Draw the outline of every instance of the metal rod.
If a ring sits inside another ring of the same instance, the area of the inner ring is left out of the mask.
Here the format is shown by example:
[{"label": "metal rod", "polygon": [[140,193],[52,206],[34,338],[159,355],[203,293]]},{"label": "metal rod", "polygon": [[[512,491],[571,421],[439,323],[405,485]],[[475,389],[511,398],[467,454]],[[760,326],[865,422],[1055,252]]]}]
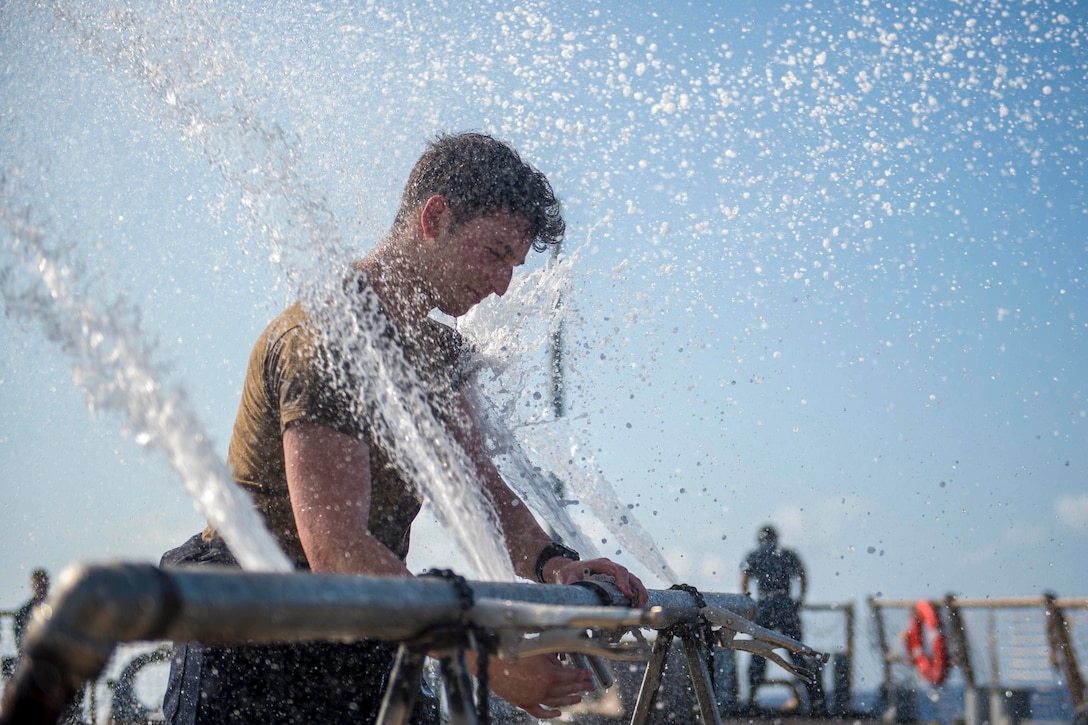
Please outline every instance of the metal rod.
[{"label": "metal rod", "polygon": [[[565,389],[563,356],[563,322],[561,314],[556,314],[555,319],[555,327],[549,339],[549,349],[551,381],[551,399],[553,413],[556,418],[562,418],[565,413]],[[552,246],[553,263],[558,259],[561,253],[562,240]],[[555,309],[559,309],[562,303],[561,294],[556,300]],[[562,490],[556,493],[561,494]]]},{"label": "metal rod", "polygon": [[[414,639],[432,629],[462,621],[466,615],[460,595],[448,582],[436,578],[370,577],[298,573],[282,574],[176,569],[167,571],[145,564],[74,566],[62,573],[55,595],[35,615],[28,632],[23,659],[0,700],[0,725],[22,722],[53,722],[86,681],[98,678],[118,643],[154,640],[195,641],[207,644],[374,639],[403,641]],[[579,626],[592,627],[595,610],[604,610],[615,626],[616,608],[600,606],[600,593],[583,587],[520,583],[470,582],[482,616],[492,617],[505,605],[514,620],[518,603],[560,605],[583,608]],[[686,592],[672,590],[650,591],[650,610],[626,610],[645,626],[654,626],[656,606],[668,611],[671,616],[699,618],[699,610]],[[704,593],[707,603],[750,618],[755,605],[744,595]]]},{"label": "metal rod", "polygon": [[631,720],[631,725],[646,725],[649,721],[651,710],[663,678],[664,669],[673,640],[673,631],[669,629],[658,633],[653,645],[650,659],[647,663]]},{"label": "metal rod", "polygon": [[594,682],[598,689],[604,690],[610,688],[614,683],[614,678],[603,658],[596,656],[583,656],[585,661],[585,666],[592,671]]},{"label": "metal rod", "polygon": [[478,721],[471,680],[462,649],[458,648],[452,652],[446,653],[440,658],[440,667],[445,687],[449,716],[450,725],[478,725]]},{"label": "metal rod", "polygon": [[1060,668],[1066,680],[1078,723],[1088,720],[1088,694],[1077,662],[1075,646],[1071,634],[1069,623],[1057,598],[1052,595],[1045,595],[1047,618],[1047,636],[1050,649],[1051,661]]},{"label": "metal rod", "polygon": [[958,664],[962,669],[965,685],[970,688],[974,688],[976,684],[966,629],[966,625],[959,611],[959,603],[953,595],[946,596],[945,605],[948,616],[950,640],[954,645],[955,658],[952,660],[953,664]]},{"label": "metal rod", "polygon": [[704,725],[723,725],[717,708],[705,655],[707,646],[691,627],[687,627],[680,637],[694,692]]},{"label": "metal rod", "polygon": [[[953,598],[959,609],[972,608],[990,609],[1009,608],[1038,607],[1047,606],[1048,602],[1046,595],[1034,596],[981,598]],[[870,606],[877,608],[911,609],[918,600],[892,599],[870,599]],[[1065,597],[1054,599],[1054,604],[1060,608],[1088,608],[1088,597]]]},{"label": "metal rod", "polygon": [[882,608],[875,599],[869,598],[870,609],[874,624],[882,657],[882,682],[886,694],[890,694],[892,690],[892,667],[887,638],[884,627]]},{"label": "metal rod", "polygon": [[383,697],[379,714],[376,722],[382,725],[408,725],[419,691],[419,683],[424,669],[424,654],[402,644],[398,650]]}]

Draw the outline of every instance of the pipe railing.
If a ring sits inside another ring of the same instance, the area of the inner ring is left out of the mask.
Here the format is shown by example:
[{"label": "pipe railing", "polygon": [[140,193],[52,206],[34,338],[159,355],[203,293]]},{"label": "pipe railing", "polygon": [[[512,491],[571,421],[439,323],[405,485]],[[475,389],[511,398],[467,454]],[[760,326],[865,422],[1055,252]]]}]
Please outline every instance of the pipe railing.
[{"label": "pipe railing", "polygon": [[[1072,637],[1068,613],[1073,610],[1088,610],[1088,597],[1059,597],[1049,593],[1039,595],[977,598],[959,597],[949,594],[941,601],[932,601],[934,605],[943,606],[949,639],[952,645],[950,663],[961,668],[966,689],[973,692],[978,686],[963,614],[965,610],[1041,609],[1045,615],[1045,633],[1050,663],[1059,673],[1072,702],[1077,723],[1088,722],[1088,688],[1081,673],[1075,643]],[[911,610],[919,600],[871,598],[869,604],[876,626],[880,649],[883,655],[883,683],[887,691],[892,690],[892,664],[901,660],[901,656],[892,652],[892,644],[885,632],[883,610]],[[989,685],[994,691],[1001,691],[995,675]],[[968,723],[978,722],[978,718],[969,712],[966,717]]]},{"label": "pipe railing", "polygon": [[[523,583],[467,582],[473,594],[470,608],[456,585],[437,577],[418,578],[305,574],[242,573],[232,569],[166,570],[143,564],[74,566],[63,573],[54,595],[38,609],[28,631],[23,656],[0,701],[0,725],[29,722],[54,722],[85,682],[98,678],[119,643],[156,640],[197,641],[205,644],[368,639],[426,642],[427,633],[467,623],[498,635],[498,657],[515,657],[545,648],[594,656],[649,659],[649,651],[638,651],[638,642],[622,644],[615,638],[586,638],[587,630],[611,633],[651,628],[680,636],[717,627],[714,645],[766,652],[777,646],[820,657],[800,643],[751,625],[755,604],[743,594],[693,593],[680,590],[650,590],[647,609],[632,609],[617,589],[601,584],[560,586]],[[704,713],[704,720],[718,722],[716,713]]]}]

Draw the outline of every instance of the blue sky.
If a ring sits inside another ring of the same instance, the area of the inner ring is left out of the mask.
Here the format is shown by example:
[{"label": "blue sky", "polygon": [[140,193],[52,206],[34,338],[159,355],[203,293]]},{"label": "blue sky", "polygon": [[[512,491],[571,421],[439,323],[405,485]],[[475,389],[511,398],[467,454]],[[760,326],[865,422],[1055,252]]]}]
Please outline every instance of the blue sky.
[{"label": "blue sky", "polygon": [[[169,391],[184,397],[224,456],[249,346],[262,327],[293,294],[293,269],[306,266],[307,236],[286,215],[293,200],[332,220],[347,249],[363,254],[389,226],[403,180],[426,138],[441,130],[483,129],[511,141],[552,178],[568,216],[568,422],[579,457],[589,454],[683,579],[704,589],[733,591],[741,559],[763,523],[773,521],[809,565],[813,600],[834,602],[884,596],[1084,594],[1083,552],[1088,542],[1086,331],[1086,12],[1078,3],[993,3],[920,2],[902,10],[858,2],[817,9],[787,4],[607,4],[374,3],[366,6],[272,3],[266,8],[137,3],[131,16],[105,14],[98,3],[59,3],[59,15],[13,3],[0,8],[0,154],[5,214],[24,212],[59,258],[70,264],[79,296],[105,305],[122,299]],[[0,319],[0,467],[4,481],[0,605],[22,600],[30,568],[115,558],[151,560],[201,527],[201,520],[160,452],[139,448],[117,412],[89,413],[66,355],[43,335],[38,319]],[[444,553],[422,537],[419,568]],[[288,230],[275,244],[268,229]]]}]

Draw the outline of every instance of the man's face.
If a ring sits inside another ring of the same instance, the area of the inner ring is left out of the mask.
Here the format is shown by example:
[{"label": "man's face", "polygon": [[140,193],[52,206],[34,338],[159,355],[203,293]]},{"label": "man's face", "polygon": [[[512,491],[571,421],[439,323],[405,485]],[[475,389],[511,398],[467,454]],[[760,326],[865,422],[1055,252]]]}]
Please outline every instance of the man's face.
[{"label": "man's face", "polygon": [[523,264],[531,247],[527,224],[519,217],[501,211],[468,220],[451,229],[449,224],[443,224],[436,238],[439,252],[436,273],[431,279],[436,295],[435,305],[443,312],[452,316],[460,316],[493,293],[502,296],[508,289],[514,268]]}]

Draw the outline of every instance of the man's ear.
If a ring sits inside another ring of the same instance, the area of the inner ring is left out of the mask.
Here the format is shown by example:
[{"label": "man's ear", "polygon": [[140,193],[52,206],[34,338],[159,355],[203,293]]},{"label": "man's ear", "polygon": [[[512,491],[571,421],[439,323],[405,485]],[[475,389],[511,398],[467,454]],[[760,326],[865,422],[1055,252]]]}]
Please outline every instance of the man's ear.
[{"label": "man's ear", "polygon": [[445,197],[436,194],[428,198],[423,205],[420,212],[420,225],[422,234],[425,239],[434,239],[444,222],[444,216],[448,213],[449,204]]}]

